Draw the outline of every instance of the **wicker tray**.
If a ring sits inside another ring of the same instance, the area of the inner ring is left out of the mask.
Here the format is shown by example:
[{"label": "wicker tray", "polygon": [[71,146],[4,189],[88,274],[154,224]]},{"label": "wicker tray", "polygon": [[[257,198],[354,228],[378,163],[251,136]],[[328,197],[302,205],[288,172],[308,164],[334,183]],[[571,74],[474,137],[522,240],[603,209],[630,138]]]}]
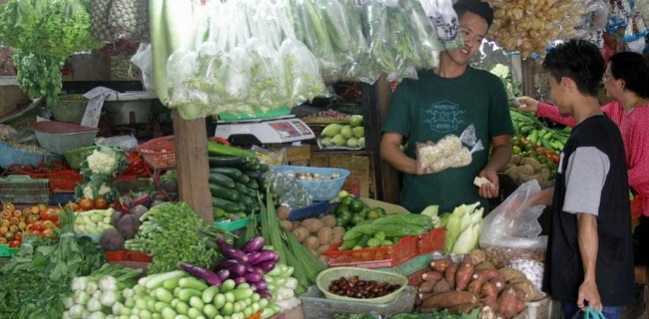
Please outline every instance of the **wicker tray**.
[{"label": "wicker tray", "polygon": [[[323,271],[316,277],[316,285],[328,299],[332,299],[346,301],[364,303],[381,304],[393,301],[405,288],[408,284],[408,279],[404,276],[398,274],[375,270],[353,267],[334,267]],[[375,298],[364,299],[345,297],[334,294],[328,291],[328,288],[331,282],[341,277],[349,277],[351,276],[357,276],[361,280],[373,280],[381,282],[386,282],[392,284],[399,284],[401,287],[389,294],[381,297]]]}]

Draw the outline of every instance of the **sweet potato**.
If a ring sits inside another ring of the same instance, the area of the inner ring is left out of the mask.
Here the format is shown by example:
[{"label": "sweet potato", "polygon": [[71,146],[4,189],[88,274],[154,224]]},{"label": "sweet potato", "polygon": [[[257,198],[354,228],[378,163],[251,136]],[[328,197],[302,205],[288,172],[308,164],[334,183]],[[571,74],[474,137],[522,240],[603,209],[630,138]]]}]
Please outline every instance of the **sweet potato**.
[{"label": "sweet potato", "polygon": [[511,285],[515,285],[520,283],[523,282],[528,282],[530,281],[526,278],[528,277],[516,277],[504,282],[506,282]]},{"label": "sweet potato", "polygon": [[486,258],[486,254],[482,250],[478,249],[474,249],[468,254],[471,256],[474,265],[477,265],[483,262],[485,262]]},{"label": "sweet potato", "polygon": [[513,318],[516,314],[516,307],[517,301],[515,293],[512,289],[507,289],[499,296],[497,300],[498,304],[498,311],[505,319],[509,319]]},{"label": "sweet potato", "polygon": [[472,279],[467,286],[466,291],[473,293],[477,295],[480,294],[481,288],[483,284],[482,280],[474,279]]},{"label": "sweet potato", "polygon": [[527,281],[521,281],[512,286],[524,292],[524,297],[522,300],[527,302],[532,301],[538,300],[543,298],[543,296],[534,286],[531,282]]},{"label": "sweet potato", "polygon": [[474,271],[478,272],[476,271],[487,269],[496,269],[494,265],[490,262],[488,261],[484,261],[484,262],[477,264],[474,267]]},{"label": "sweet potato", "polygon": [[468,303],[477,303],[478,299],[474,294],[464,291],[449,291],[431,295],[422,302],[422,307],[425,308],[443,309],[451,307],[456,305]]},{"label": "sweet potato", "polygon": [[483,306],[479,303],[466,303],[462,304],[459,304],[448,308],[449,313],[453,314],[457,314],[470,313],[473,309]]},{"label": "sweet potato", "polygon": [[482,285],[480,292],[480,296],[486,298],[492,298],[494,299],[498,297],[498,292],[495,287],[493,283],[489,282],[487,282]]},{"label": "sweet potato", "polygon": [[480,300],[480,302],[484,304],[486,306],[488,306],[495,311],[497,311],[499,307],[498,305],[497,298],[495,297],[488,297]]},{"label": "sweet potato", "polygon": [[526,275],[520,271],[516,269],[509,267],[505,267],[498,269],[498,270],[501,275],[506,282],[509,282],[514,279],[520,277],[526,278]]},{"label": "sweet potato", "polygon": [[425,281],[438,281],[444,277],[442,273],[434,270],[430,270],[432,271],[428,271],[422,274],[422,279]]},{"label": "sweet potato", "polygon": [[482,269],[484,270],[474,271],[476,272],[472,275],[473,279],[480,279],[484,282],[486,282],[498,277],[501,277],[500,273],[497,270],[493,269]]},{"label": "sweet potato", "polygon": [[493,284],[497,291],[499,293],[505,289],[506,288],[504,280],[501,276],[498,276],[488,281]]},{"label": "sweet potato", "polygon": [[437,282],[435,281],[423,281],[419,286],[418,290],[419,290],[420,293],[428,293],[433,291],[433,287],[435,286]]},{"label": "sweet potato", "polygon": [[444,273],[449,265],[453,262],[452,261],[450,258],[444,258],[446,259],[435,260],[430,263],[432,269],[442,273]]},{"label": "sweet potato", "polygon": [[455,288],[455,281],[456,275],[458,268],[458,264],[457,264],[453,262],[446,268],[445,273],[445,278],[452,290]]},{"label": "sweet potato", "polygon": [[473,274],[473,260],[471,256],[467,254],[463,258],[463,260],[460,265],[456,273],[456,290],[464,290],[468,284]]},{"label": "sweet potato", "polygon": [[451,290],[451,288],[447,281],[445,279],[441,279],[441,280],[437,282],[433,288],[433,291],[431,292],[437,293],[446,292]]}]

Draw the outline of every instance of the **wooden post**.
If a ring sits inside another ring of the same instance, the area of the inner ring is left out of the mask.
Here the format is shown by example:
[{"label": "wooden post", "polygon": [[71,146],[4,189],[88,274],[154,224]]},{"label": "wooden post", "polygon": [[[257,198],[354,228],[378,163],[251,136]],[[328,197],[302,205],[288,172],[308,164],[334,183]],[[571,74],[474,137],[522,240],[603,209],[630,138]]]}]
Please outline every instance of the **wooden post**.
[{"label": "wooden post", "polygon": [[[391,203],[399,204],[399,202],[401,187],[401,173],[388,163],[382,160],[381,159],[382,164],[381,168],[381,172],[383,179],[383,184],[376,187],[383,187],[383,196],[382,200]],[[391,84],[387,79],[386,75],[383,73],[377,82],[378,103],[380,118],[379,126],[382,126],[385,120],[389,105],[392,93]]]},{"label": "wooden post", "polygon": [[178,112],[175,108],[172,112],[173,127],[174,129],[176,152],[176,159],[178,175],[179,191],[180,200],[186,202],[207,224],[212,224],[214,220],[213,217],[211,195],[208,184],[208,180],[209,168],[207,150],[207,139],[205,119],[201,118],[193,121],[188,121],[184,120],[179,116]]}]

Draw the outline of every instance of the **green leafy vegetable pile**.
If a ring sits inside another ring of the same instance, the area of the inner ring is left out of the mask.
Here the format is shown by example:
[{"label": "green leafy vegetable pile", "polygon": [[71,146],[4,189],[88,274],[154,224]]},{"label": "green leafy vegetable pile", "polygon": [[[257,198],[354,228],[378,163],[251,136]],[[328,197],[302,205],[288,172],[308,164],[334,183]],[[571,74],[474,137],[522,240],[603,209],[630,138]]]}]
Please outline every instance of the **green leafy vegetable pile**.
[{"label": "green leafy vegetable pile", "polygon": [[40,97],[44,97],[49,104],[55,103],[62,88],[62,80],[61,69],[65,62],[65,58],[32,53],[21,49],[17,49],[13,57],[14,64],[17,70],[17,80],[19,84],[31,99]]},{"label": "green leafy vegetable pile", "polygon": [[138,233],[135,238],[126,241],[126,249],[145,252],[153,257],[153,262],[148,265],[147,271],[148,275],[176,270],[178,262],[185,262],[205,268],[212,268],[221,257],[215,240],[217,235],[222,235],[223,231],[218,228],[204,223],[186,203],[164,203],[153,207],[140,218],[142,222]]},{"label": "green leafy vegetable pile", "polygon": [[18,254],[0,267],[0,313],[3,318],[25,319],[40,318],[59,318],[65,309],[63,301],[70,293],[70,284],[73,278],[89,274],[100,267],[103,262],[103,254],[89,238],[85,237],[79,239],[74,236],[73,229],[75,216],[71,209],[66,209],[61,216],[61,235],[58,240],[24,238],[22,247]]}]

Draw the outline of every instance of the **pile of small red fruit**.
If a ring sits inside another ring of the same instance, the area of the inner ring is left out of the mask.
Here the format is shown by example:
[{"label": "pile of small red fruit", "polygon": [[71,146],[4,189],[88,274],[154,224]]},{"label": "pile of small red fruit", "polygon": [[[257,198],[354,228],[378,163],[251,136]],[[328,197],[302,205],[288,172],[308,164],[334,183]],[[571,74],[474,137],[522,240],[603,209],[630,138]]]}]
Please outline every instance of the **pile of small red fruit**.
[{"label": "pile of small red fruit", "polygon": [[42,237],[54,237],[55,233],[54,229],[60,227],[59,216],[60,208],[49,208],[44,204],[40,204],[29,207],[18,208],[13,204],[9,203],[3,205],[0,214],[0,245],[9,243],[9,247],[14,248],[20,247],[24,233]]}]

